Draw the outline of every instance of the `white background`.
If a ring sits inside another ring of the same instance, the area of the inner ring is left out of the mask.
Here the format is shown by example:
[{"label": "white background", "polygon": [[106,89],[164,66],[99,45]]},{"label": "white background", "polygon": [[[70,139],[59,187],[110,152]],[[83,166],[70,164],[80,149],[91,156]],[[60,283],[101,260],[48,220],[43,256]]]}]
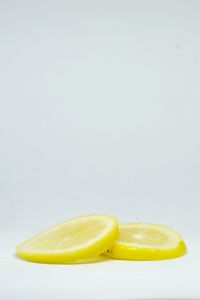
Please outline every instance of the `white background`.
[{"label": "white background", "polygon": [[[22,299],[22,291],[25,298],[42,299],[63,299],[84,297],[101,296],[98,290],[98,280],[102,283],[100,290],[107,291],[101,297],[143,298],[148,297],[200,297],[200,289],[193,278],[188,288],[187,283],[194,277],[200,275],[198,255],[200,227],[199,213],[200,209],[200,64],[200,1],[13,1],[0,1],[0,221],[2,261],[5,283],[0,287],[1,299]],[[182,234],[188,246],[188,254],[180,260],[171,262],[127,264],[127,262],[113,262],[76,267],[36,265],[20,261],[13,255],[16,244],[39,230],[75,216],[89,213],[107,213],[117,215],[120,221],[137,221],[159,223],[170,226]],[[107,278],[121,273],[123,277],[109,285]],[[32,278],[39,279],[36,293],[31,294]],[[74,279],[69,287],[65,287],[65,272]],[[82,281],[84,276],[91,279],[91,285]],[[55,295],[50,280],[55,282]],[[153,278],[159,282],[159,291]],[[112,285],[118,288],[114,295]],[[135,278],[135,267],[139,277]],[[177,282],[181,273],[185,275]],[[164,284],[168,280],[170,286]]]}]

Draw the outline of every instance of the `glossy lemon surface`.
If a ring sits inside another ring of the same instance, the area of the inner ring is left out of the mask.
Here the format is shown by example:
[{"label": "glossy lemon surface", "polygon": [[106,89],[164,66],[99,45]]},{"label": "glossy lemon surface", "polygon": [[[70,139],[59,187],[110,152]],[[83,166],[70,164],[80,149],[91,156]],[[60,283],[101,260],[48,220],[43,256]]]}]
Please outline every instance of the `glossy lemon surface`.
[{"label": "glossy lemon surface", "polygon": [[16,251],[17,255],[22,258],[30,261],[44,263],[75,263],[80,260],[80,261],[90,259],[99,255],[112,247],[118,236],[118,223],[116,217],[99,214],[97,215],[91,215],[79,217],[57,225],[44,231],[20,244],[17,246]]},{"label": "glossy lemon surface", "polygon": [[161,225],[140,223],[127,223],[119,225],[119,235],[118,239],[112,248],[107,251],[108,256],[116,259],[139,260],[157,260],[168,259],[178,257],[183,255],[186,250],[186,246],[181,236],[171,229],[167,227]]}]

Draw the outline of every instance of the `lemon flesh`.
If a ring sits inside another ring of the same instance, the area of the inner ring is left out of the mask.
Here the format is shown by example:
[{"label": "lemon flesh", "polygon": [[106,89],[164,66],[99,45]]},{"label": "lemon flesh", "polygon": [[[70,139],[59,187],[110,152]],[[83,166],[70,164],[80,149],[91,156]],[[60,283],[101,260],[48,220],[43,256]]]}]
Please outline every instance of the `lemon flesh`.
[{"label": "lemon flesh", "polygon": [[103,253],[113,245],[118,236],[118,223],[116,218],[112,216],[102,215],[90,215],[86,216],[82,216],[57,225],[44,231],[28,240],[18,245],[16,249],[17,256],[30,261],[44,263],[70,263],[90,259]]},{"label": "lemon flesh", "polygon": [[119,225],[119,235],[118,239],[112,248],[108,250],[106,254],[112,258],[120,259],[135,260],[160,260],[173,258],[181,256],[185,253],[186,249],[186,245],[180,235],[179,235],[174,231],[164,226],[160,225],[140,223],[127,223]]}]

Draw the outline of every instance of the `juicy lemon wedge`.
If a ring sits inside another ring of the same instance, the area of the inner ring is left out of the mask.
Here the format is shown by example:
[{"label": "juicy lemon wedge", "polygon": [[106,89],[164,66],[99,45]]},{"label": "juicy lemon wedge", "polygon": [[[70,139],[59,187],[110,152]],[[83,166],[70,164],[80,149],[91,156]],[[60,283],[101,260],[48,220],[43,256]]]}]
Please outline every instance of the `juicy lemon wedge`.
[{"label": "juicy lemon wedge", "polygon": [[119,225],[119,238],[115,244],[106,254],[112,258],[118,259],[137,260],[157,260],[168,259],[178,257],[183,255],[186,250],[186,246],[181,236],[172,230],[166,227],[159,225],[140,223],[128,223]]},{"label": "juicy lemon wedge", "polygon": [[17,246],[16,251],[17,255],[22,258],[30,261],[44,263],[70,263],[90,259],[103,253],[113,245],[118,236],[118,223],[115,217],[104,215],[90,215],[86,216],[82,216],[57,225],[51,228],[46,230],[26,241]]}]

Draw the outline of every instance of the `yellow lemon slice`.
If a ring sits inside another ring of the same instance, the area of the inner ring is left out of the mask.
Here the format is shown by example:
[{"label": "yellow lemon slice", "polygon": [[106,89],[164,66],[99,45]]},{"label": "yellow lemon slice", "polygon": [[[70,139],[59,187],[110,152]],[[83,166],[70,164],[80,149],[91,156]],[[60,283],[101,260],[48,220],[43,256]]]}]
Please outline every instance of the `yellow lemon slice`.
[{"label": "yellow lemon slice", "polygon": [[51,228],[46,230],[26,241],[17,246],[16,251],[17,255],[24,259],[35,262],[46,263],[70,263],[90,259],[99,255],[104,252],[112,246],[118,237],[118,223],[115,217],[104,215],[89,215],[87,216],[82,216],[57,225]]},{"label": "yellow lemon slice", "polygon": [[164,226],[151,224],[137,223],[128,223],[119,225],[119,237],[117,241],[113,247],[107,251],[107,255],[113,258],[119,259],[136,260],[157,260],[168,259],[178,257],[183,255],[186,250],[186,246],[181,236],[172,230]]}]

